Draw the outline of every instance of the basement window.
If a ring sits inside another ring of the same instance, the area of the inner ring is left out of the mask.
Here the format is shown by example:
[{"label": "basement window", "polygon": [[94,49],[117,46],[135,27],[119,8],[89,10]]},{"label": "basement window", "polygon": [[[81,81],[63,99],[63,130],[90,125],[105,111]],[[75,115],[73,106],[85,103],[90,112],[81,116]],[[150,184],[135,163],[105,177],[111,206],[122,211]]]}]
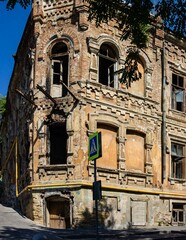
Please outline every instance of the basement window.
[{"label": "basement window", "polygon": [[172,142],[174,143],[171,143],[171,177],[173,178],[180,179],[184,179],[185,177],[185,159],[184,154],[185,146],[177,143]]},{"label": "basement window", "polygon": [[178,225],[184,225],[184,204],[182,203],[173,203],[172,218],[172,223]]},{"label": "basement window", "polygon": [[49,126],[50,138],[50,163],[51,165],[56,164],[66,164],[67,162],[67,142],[68,136],[66,130],[66,124],[58,123],[54,123]]},{"label": "basement window", "polygon": [[104,85],[109,86],[114,88],[118,88],[118,83],[117,74],[114,74],[114,73],[117,69],[117,60],[116,53],[112,47],[110,45],[106,44],[102,44],[100,48],[99,55],[99,82]]},{"label": "basement window", "polygon": [[174,74],[172,74],[172,109],[180,111],[184,111],[184,101],[185,95],[184,82],[184,78],[181,76]]},{"label": "basement window", "polygon": [[67,89],[62,85],[62,81],[67,87],[68,85],[68,68],[69,62],[68,49],[66,44],[62,42],[59,42],[53,46],[52,51],[52,57],[51,55],[52,61],[52,74],[51,79],[52,77],[51,84],[51,95],[54,97],[63,97],[67,95]]}]

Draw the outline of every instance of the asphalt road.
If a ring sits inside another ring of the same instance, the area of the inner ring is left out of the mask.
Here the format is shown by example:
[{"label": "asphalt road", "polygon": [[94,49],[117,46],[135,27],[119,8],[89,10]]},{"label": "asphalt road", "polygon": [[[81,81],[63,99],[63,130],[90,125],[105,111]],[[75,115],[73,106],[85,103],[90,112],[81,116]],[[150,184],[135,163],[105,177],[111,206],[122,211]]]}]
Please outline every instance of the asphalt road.
[{"label": "asphalt road", "polygon": [[6,207],[0,204],[0,240],[4,239],[11,240],[45,240],[47,239],[54,240],[62,239],[60,238],[59,238],[53,234],[53,231],[47,228],[45,228],[36,225],[30,220],[21,215],[13,209],[8,207]]},{"label": "asphalt road", "polygon": [[[65,240],[63,239],[70,240],[80,239],[85,240],[98,240],[94,229],[66,229],[51,229],[36,225],[30,220],[26,218],[13,209],[0,204],[0,240],[6,239],[9,240]],[[117,230],[119,231],[99,229],[99,240],[117,240],[115,239],[124,240],[164,240],[175,240],[173,239],[182,240],[186,240],[186,226],[178,227],[172,227],[170,226],[168,227],[131,229],[127,230]]]}]

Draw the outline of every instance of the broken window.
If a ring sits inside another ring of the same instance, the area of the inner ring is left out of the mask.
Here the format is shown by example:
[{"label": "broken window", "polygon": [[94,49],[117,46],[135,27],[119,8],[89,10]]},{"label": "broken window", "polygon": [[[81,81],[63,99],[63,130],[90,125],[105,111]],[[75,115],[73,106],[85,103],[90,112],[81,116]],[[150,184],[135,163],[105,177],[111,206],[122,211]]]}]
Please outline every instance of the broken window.
[{"label": "broken window", "polygon": [[171,177],[174,178],[182,179],[185,178],[185,164],[184,149],[185,149],[184,145],[183,145],[176,143],[171,143]]},{"label": "broken window", "polygon": [[67,95],[67,89],[62,85],[62,81],[67,87],[68,85],[68,68],[69,62],[68,64],[69,59],[68,54],[68,49],[66,44],[62,42],[58,42],[60,43],[55,44],[53,48],[52,49],[52,70],[51,93],[52,97],[63,97]]},{"label": "broken window", "polygon": [[173,203],[172,217],[172,221],[174,225],[175,223],[179,225],[183,225],[184,223],[184,204],[182,203]]},{"label": "broken window", "polygon": [[50,138],[50,164],[66,164],[67,162],[67,142],[68,136],[66,130],[66,124],[58,123],[54,123],[49,126]]},{"label": "broken window", "polygon": [[184,111],[184,99],[185,95],[184,82],[184,78],[181,76],[174,74],[172,74],[172,109],[180,111]]},{"label": "broken window", "polygon": [[118,87],[118,85],[117,74],[114,74],[114,73],[117,69],[117,60],[116,53],[112,47],[110,45],[106,44],[102,44],[100,48],[99,55],[99,81],[101,84],[116,88]]}]

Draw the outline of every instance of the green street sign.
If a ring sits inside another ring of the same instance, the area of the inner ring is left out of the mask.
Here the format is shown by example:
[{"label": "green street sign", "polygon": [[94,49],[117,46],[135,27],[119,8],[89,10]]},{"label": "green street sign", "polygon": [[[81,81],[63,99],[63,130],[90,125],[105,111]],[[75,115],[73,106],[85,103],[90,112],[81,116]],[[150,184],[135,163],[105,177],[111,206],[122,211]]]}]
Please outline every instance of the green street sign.
[{"label": "green street sign", "polygon": [[88,155],[88,159],[90,160],[94,160],[102,156],[102,151],[101,136],[101,132],[95,132],[95,133],[89,136],[89,140]]}]

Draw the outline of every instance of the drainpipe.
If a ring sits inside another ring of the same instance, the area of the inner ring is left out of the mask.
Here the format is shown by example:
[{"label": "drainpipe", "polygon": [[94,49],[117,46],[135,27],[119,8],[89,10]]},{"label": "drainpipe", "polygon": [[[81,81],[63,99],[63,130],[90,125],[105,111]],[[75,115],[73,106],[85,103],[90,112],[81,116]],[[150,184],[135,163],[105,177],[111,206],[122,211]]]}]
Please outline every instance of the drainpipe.
[{"label": "drainpipe", "polygon": [[166,68],[165,63],[165,51],[164,40],[163,43],[163,47],[161,52],[162,68],[162,130],[161,134],[162,140],[162,185],[166,177],[166,144],[166,98],[165,94],[166,82],[166,76],[165,72]]}]

